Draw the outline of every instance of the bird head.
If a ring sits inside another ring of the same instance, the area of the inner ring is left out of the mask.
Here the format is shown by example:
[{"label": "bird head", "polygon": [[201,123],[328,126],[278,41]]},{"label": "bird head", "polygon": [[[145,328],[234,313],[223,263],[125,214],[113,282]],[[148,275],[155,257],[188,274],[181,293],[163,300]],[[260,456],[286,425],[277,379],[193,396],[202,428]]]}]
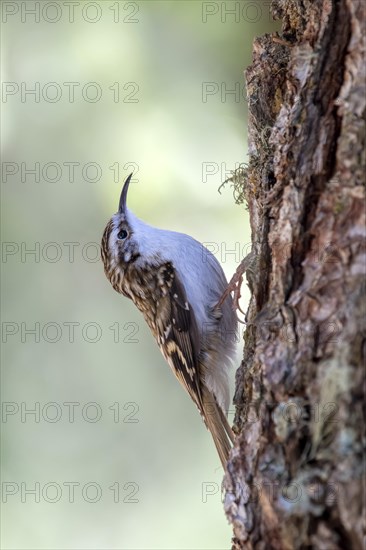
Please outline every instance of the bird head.
[{"label": "bird head", "polygon": [[135,260],[140,256],[138,242],[133,227],[134,216],[127,208],[127,195],[130,182],[133,174],[131,173],[124,182],[120,197],[118,211],[109,221],[104,231],[101,246],[101,253],[106,273],[113,271],[117,268],[120,271],[124,271],[128,263]]}]

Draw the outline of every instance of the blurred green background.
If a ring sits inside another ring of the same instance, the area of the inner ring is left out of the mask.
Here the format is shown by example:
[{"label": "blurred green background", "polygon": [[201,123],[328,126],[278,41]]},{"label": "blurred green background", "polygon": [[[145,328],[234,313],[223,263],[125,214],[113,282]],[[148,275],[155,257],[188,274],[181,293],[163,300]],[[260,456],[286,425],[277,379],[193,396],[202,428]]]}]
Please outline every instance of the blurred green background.
[{"label": "blurred green background", "polygon": [[10,549],[229,549],[232,529],[226,524],[221,501],[222,471],[212,442],[197,411],[170,372],[134,304],[115,293],[105,277],[97,250],[105,224],[117,208],[121,183],[131,170],[136,172],[128,201],[135,214],[154,225],[185,232],[209,245],[231,277],[250,238],[246,207],[235,205],[229,185],[219,194],[217,188],[237,165],[246,160],[246,107],[243,71],[250,62],[253,37],[273,29],[266,2],[211,2],[185,1],[105,2],[2,2],[2,464],[2,547]]}]

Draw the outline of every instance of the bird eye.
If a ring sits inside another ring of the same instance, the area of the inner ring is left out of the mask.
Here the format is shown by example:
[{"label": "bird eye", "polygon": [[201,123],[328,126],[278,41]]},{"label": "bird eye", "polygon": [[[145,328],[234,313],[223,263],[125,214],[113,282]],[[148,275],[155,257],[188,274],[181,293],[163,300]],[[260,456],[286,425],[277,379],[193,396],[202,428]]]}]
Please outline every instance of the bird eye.
[{"label": "bird eye", "polygon": [[117,238],[122,240],[127,238],[128,234],[128,232],[124,229],[123,229],[118,233]]}]

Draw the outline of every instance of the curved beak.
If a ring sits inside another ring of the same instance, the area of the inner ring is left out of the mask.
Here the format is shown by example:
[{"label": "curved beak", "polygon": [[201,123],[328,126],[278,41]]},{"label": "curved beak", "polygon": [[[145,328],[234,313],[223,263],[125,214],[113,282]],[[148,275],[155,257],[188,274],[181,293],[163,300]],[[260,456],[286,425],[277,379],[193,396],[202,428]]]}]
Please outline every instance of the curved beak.
[{"label": "curved beak", "polygon": [[127,178],[124,183],[121,193],[120,198],[118,212],[123,214],[126,210],[126,206],[127,194],[129,186],[130,181],[132,177],[133,173],[131,173]]}]

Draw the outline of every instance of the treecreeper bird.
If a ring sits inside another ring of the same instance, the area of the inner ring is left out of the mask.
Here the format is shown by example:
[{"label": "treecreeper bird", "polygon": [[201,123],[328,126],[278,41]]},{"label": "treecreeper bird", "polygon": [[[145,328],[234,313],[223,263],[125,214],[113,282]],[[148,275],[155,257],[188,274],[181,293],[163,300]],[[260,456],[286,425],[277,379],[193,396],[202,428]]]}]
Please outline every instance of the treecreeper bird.
[{"label": "treecreeper bird", "polygon": [[237,320],[227,282],[222,268],[215,256],[196,240],[186,234],[155,228],[138,219],[127,207],[126,200],[132,173],[124,183],[120,198],[118,211],[107,224],[102,238],[101,252],[105,273],[115,291],[131,299],[143,315],[162,353],[174,374],[195,403],[207,427],[211,433],[222,464],[225,469],[234,435],[227,419],[229,403],[229,390],[228,373],[235,351]]}]

